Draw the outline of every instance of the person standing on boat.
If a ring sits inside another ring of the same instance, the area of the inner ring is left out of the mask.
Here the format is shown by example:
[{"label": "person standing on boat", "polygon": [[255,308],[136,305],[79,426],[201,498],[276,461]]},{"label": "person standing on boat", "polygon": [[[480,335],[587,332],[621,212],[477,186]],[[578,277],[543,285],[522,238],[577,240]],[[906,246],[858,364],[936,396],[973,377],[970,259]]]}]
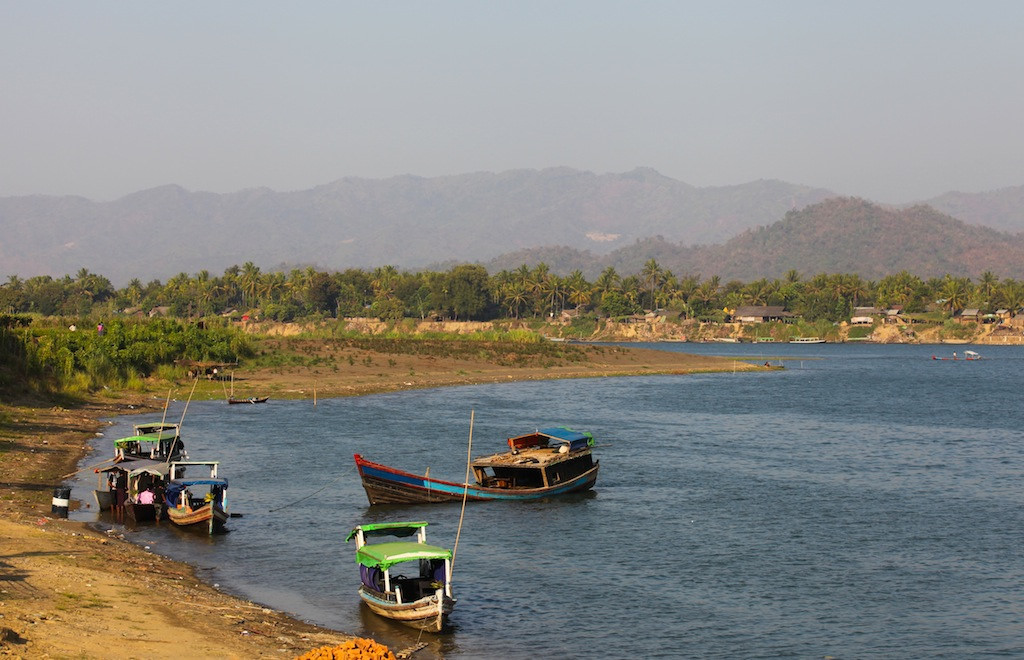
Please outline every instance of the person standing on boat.
[{"label": "person standing on boat", "polygon": [[146,489],[139,493],[138,498],[138,503],[146,505],[154,503],[155,499],[155,494],[152,485],[146,487]]}]

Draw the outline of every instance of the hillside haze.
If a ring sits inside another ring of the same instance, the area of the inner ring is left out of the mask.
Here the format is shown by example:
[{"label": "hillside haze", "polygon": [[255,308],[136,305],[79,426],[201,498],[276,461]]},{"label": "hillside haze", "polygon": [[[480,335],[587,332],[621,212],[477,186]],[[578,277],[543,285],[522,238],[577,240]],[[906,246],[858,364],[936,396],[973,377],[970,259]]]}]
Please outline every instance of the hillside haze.
[{"label": "hillside haze", "polygon": [[736,186],[697,188],[642,167],[622,174],[596,174],[564,167],[426,178],[405,176],[381,180],[347,178],[306,190],[279,193],[262,187],[228,194],[189,192],[173,184],[143,191],[107,203],[77,197],[0,197],[0,276],[65,275],[86,268],[122,285],[133,277],[166,279],[178,273],[215,272],[250,261],[266,269],[312,266],[326,270],[393,265],[403,269],[438,268],[465,262],[482,262],[491,272],[544,262],[559,274],[578,269],[591,278],[610,264],[623,274],[638,272],[652,258],[675,273],[742,279],[778,277],[791,268],[803,272],[855,272],[870,278],[905,270],[924,276],[954,274],[975,276],[988,269],[1002,276],[1022,277],[1021,238],[980,225],[1018,232],[1024,224],[1024,186],[976,194],[948,193],[927,204],[904,208],[883,207],[862,199],[838,198],[828,191],[766,179]]},{"label": "hillside haze", "polygon": [[123,285],[129,278],[167,278],[181,272],[218,271],[249,260],[265,268],[281,265],[314,265],[322,269],[370,268],[382,265],[416,268],[451,260],[481,262],[513,250],[557,244],[602,255],[653,235],[688,245],[721,242],[746,229],[775,222],[787,212],[832,196],[829,191],[764,179],[736,186],[698,188],[643,168],[620,174],[599,174],[565,168],[424,178],[405,176],[382,180],[347,178],[307,190],[282,193],[260,188],[225,194],[190,192],[172,185],[142,191],[111,202],[95,202],[79,197],[34,196],[1,198],[0,275],[64,275],[85,267]]}]

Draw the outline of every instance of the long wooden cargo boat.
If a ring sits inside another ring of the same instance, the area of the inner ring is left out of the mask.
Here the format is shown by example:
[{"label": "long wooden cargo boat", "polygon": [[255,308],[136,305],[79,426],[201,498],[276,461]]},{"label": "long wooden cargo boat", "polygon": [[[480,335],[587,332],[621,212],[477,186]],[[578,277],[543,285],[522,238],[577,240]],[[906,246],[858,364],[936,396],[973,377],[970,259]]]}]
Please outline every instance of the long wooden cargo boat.
[{"label": "long wooden cargo boat", "polygon": [[[457,601],[452,595],[451,574],[451,550],[426,544],[426,521],[369,524],[357,526],[349,533],[346,542],[356,539],[356,561],[360,567],[361,584],[357,593],[369,609],[379,615],[411,627],[430,632],[440,632],[448,627],[448,619]],[[403,539],[414,535],[416,541],[394,541],[369,544],[366,539],[374,537],[393,536]],[[391,569],[399,565],[404,574],[415,576],[393,575]]]},{"label": "long wooden cargo boat", "polygon": [[591,434],[560,427],[551,427],[508,439],[510,451],[476,458],[471,463],[476,483],[466,484],[432,478],[426,474],[416,474],[366,460],[357,453],[354,458],[370,504],[435,503],[462,500],[464,493],[468,500],[528,500],[588,490],[595,485],[600,464],[592,458],[593,438]]}]

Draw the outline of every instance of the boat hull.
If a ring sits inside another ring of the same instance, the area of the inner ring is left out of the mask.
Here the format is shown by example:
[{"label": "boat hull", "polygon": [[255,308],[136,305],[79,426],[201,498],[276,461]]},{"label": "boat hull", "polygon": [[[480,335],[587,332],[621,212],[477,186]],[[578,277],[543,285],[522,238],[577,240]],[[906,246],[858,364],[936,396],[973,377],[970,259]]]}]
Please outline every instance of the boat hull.
[{"label": "boat hull", "polygon": [[599,469],[599,462],[595,462],[592,468],[577,476],[554,486],[539,488],[493,488],[470,484],[467,490],[464,484],[435,479],[398,470],[363,459],[356,454],[356,462],[364,489],[371,505],[378,504],[438,503],[443,502],[462,501],[465,492],[466,499],[476,501],[502,500],[523,501],[589,490],[595,485]]},{"label": "boat hull", "polygon": [[437,596],[433,595],[408,603],[399,604],[389,599],[383,594],[370,590],[364,586],[359,588],[359,596],[370,610],[379,615],[413,628],[430,632],[440,632],[448,627],[448,618],[454,608],[455,599],[443,595],[439,601]]},{"label": "boat hull", "polygon": [[97,505],[99,511],[110,511],[113,507],[114,495],[113,491],[96,489],[93,492]]},{"label": "boat hull", "polygon": [[190,510],[182,508],[171,508],[167,510],[167,516],[173,524],[183,528],[212,534],[223,530],[228,518],[228,513],[222,509],[215,507],[211,502],[201,507]]},{"label": "boat hull", "polygon": [[157,508],[155,504],[141,504],[128,500],[125,504],[125,512],[128,520],[135,523],[144,522],[151,522],[157,520]]}]

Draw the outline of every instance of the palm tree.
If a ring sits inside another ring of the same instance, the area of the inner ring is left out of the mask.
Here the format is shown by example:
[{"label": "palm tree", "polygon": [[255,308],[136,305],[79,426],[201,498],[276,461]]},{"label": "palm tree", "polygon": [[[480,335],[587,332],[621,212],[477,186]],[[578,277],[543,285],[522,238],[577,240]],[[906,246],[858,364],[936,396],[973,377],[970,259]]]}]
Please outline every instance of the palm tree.
[{"label": "palm tree", "polygon": [[529,298],[528,290],[525,283],[517,280],[508,283],[503,289],[502,298],[504,304],[512,317],[518,319],[520,314],[521,309],[525,306]]},{"label": "palm tree", "polygon": [[981,301],[986,312],[992,312],[991,306],[995,296],[996,290],[999,284],[998,279],[991,271],[984,271],[981,276],[977,287],[977,291],[981,297]]},{"label": "palm tree", "polygon": [[569,302],[574,305],[577,309],[589,304],[592,298],[592,292],[591,287],[584,277],[581,271],[577,269],[570,274],[565,283]]},{"label": "palm tree", "polygon": [[602,294],[612,291],[620,290],[621,282],[621,278],[614,267],[608,265],[601,273],[594,284],[595,293]]},{"label": "palm tree", "polygon": [[996,298],[1001,306],[1007,309],[1010,313],[1015,315],[1024,305],[1024,284],[1018,282],[1012,279],[1005,279],[998,287],[996,291]]},{"label": "palm tree", "polygon": [[260,276],[260,268],[250,261],[244,263],[242,267],[242,271],[240,279],[243,296],[243,306],[246,302],[247,297],[249,307],[255,306],[257,290],[259,286]]},{"label": "palm tree", "polygon": [[649,288],[650,296],[651,310],[655,309],[655,288],[661,284],[663,273],[662,269],[654,258],[650,258],[645,264],[641,272],[641,277],[645,285]]},{"label": "palm tree", "polygon": [[970,295],[969,285],[971,281],[967,278],[954,278],[947,275],[942,290],[942,295],[944,299],[942,306],[952,314],[959,310],[962,310],[966,305]]}]

